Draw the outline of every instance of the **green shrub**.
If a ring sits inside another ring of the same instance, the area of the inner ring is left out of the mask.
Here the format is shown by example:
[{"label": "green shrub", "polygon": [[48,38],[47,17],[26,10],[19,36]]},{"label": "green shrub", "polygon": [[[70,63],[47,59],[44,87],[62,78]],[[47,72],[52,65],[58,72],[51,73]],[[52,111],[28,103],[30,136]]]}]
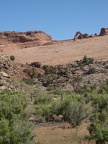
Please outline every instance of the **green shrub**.
[{"label": "green shrub", "polygon": [[46,65],[43,65],[42,68],[45,72],[45,74],[50,74],[51,72],[50,66]]},{"label": "green shrub", "polygon": [[59,115],[63,115],[64,119],[64,120],[68,121],[71,125],[75,127],[75,126],[79,125],[82,121],[83,120],[88,117],[90,112],[89,109],[87,112],[87,107],[85,101],[83,99],[76,95],[69,95],[71,96],[66,96],[63,100],[61,104],[61,101],[55,102],[52,106],[52,110],[54,114]]},{"label": "green shrub", "polygon": [[26,84],[30,85],[34,85],[35,84],[35,80],[30,78],[23,78],[23,80]]},{"label": "green shrub", "polygon": [[31,132],[31,128],[32,126],[29,121],[28,121],[24,119],[22,119],[16,116],[12,116],[14,117],[10,120],[12,121],[10,121],[6,119],[4,119],[0,120],[0,143],[3,144],[13,144],[17,143],[24,144],[30,144],[30,143],[33,138],[33,136]]},{"label": "green shrub", "polygon": [[42,106],[42,116],[46,118],[44,119],[47,121],[49,121],[51,113],[52,113],[51,110],[50,106],[49,105],[46,105]]},{"label": "green shrub", "polygon": [[92,64],[94,63],[94,59],[92,58],[87,58],[87,56],[85,55],[82,60],[81,60],[77,62],[79,66],[83,66],[87,65]]},{"label": "green shrub", "polygon": [[67,106],[66,105],[65,113],[65,117],[67,121],[70,121],[68,122],[72,125],[70,126],[76,127],[74,126],[80,125],[83,120],[89,117],[89,112],[90,114],[89,109],[88,111],[86,105],[84,101],[80,102],[72,100],[70,101],[69,102]]},{"label": "green shrub", "polygon": [[[5,93],[1,92],[0,97],[0,118],[10,119],[9,120],[12,118],[13,114],[22,114],[23,110],[26,108],[27,104],[27,97],[26,99],[25,94],[17,92],[4,91],[4,92]],[[9,93],[6,93],[7,92]]]},{"label": "green shrub", "polygon": [[27,75],[28,73],[28,77],[29,76],[32,78],[36,78],[37,76],[36,70],[33,68],[31,69],[27,68],[22,71],[25,72]]},{"label": "green shrub", "polygon": [[99,90],[101,91],[105,91],[108,95],[108,84],[104,85],[102,85]]},{"label": "green shrub", "polygon": [[[47,120],[45,121],[50,121],[52,116],[54,115],[59,116],[57,115],[62,115],[64,119],[64,120],[68,121],[71,125],[75,127],[75,126],[79,125],[82,121],[88,117],[90,112],[91,111],[87,110],[87,106],[85,102],[85,98],[82,98],[81,96],[73,94],[72,96],[72,94],[68,96],[64,96],[61,102],[61,96],[58,96],[58,97],[54,99],[50,96],[39,96],[39,95],[35,97],[35,99],[34,104],[36,105],[36,109],[35,113],[42,116]],[[59,93],[55,93],[57,94]],[[56,96],[58,95],[54,95]]]},{"label": "green shrub", "polygon": [[89,127],[88,128],[90,135],[88,138],[90,139],[88,140],[95,140],[96,142],[96,144],[105,144],[105,142],[108,142],[108,95],[98,95],[94,97],[92,103],[93,108],[93,112],[90,118],[91,123]]},{"label": "green shrub", "polygon": [[45,90],[40,89],[36,89],[35,91],[34,89],[34,97],[40,97],[41,95],[41,97],[49,95],[47,94],[49,93]]},{"label": "green shrub", "polygon": [[89,137],[89,140],[95,140],[96,144],[105,144],[105,142],[108,142],[108,124],[104,123],[105,124],[97,123],[98,122],[95,123],[94,121],[93,125],[92,123],[88,129],[91,137]]},{"label": "green shrub", "polygon": [[56,67],[47,65],[43,65],[42,68],[45,72],[45,74],[49,74],[56,73]]},{"label": "green shrub", "polygon": [[64,109],[62,107],[61,101],[59,100],[55,101],[54,101],[51,106],[51,108],[52,116],[54,114],[59,115],[63,114]]},{"label": "green shrub", "polygon": [[89,69],[87,73],[88,74],[92,74],[96,73],[96,68],[92,67],[94,68],[89,68]]},{"label": "green shrub", "polygon": [[93,64],[94,60],[93,58],[87,58],[86,54],[83,58],[82,63],[85,65]]},{"label": "green shrub", "polygon": [[63,91],[59,88],[53,88],[51,91],[52,94],[57,95],[62,95],[63,93]]},{"label": "green shrub", "polygon": [[31,130],[32,129],[32,125],[31,124],[28,120],[26,116],[25,109],[27,106],[27,98],[24,93],[16,92],[12,92],[8,90],[7,90],[0,92],[0,143],[3,144],[19,144],[30,144],[32,142],[33,138],[33,134]]},{"label": "green shrub", "polygon": [[51,101],[51,98],[48,96],[36,96],[34,102],[34,104],[45,104]]}]

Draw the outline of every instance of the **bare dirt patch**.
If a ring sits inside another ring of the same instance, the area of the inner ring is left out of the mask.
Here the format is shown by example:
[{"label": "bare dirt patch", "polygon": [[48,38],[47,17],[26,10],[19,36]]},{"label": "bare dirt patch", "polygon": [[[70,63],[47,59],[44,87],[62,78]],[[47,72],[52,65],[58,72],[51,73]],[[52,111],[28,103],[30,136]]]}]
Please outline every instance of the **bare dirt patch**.
[{"label": "bare dirt patch", "polygon": [[[88,136],[87,126],[88,124],[87,123],[83,123],[80,127],[72,129],[71,129],[69,124],[67,123],[60,123],[58,124],[46,124],[38,126],[35,129],[35,135],[36,133],[35,141],[39,142],[43,142],[45,144],[80,144],[78,143],[84,144],[88,144],[88,141],[83,139],[87,134]],[[90,144],[94,144],[94,142],[90,142]]]}]

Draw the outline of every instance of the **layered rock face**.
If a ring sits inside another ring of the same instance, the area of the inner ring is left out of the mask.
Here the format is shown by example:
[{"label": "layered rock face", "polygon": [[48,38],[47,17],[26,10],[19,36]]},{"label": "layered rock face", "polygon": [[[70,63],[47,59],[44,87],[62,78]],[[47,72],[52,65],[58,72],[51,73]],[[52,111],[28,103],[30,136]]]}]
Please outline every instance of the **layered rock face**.
[{"label": "layered rock face", "polygon": [[35,41],[39,42],[38,41],[48,42],[52,40],[52,37],[45,33],[41,31],[33,31],[21,32],[17,32],[13,31],[11,32],[5,31],[7,32],[0,32],[0,41],[5,40],[10,42],[19,43],[31,42]]},{"label": "layered rock face", "polygon": [[101,36],[108,35],[108,28],[101,28],[101,30],[99,36]]}]

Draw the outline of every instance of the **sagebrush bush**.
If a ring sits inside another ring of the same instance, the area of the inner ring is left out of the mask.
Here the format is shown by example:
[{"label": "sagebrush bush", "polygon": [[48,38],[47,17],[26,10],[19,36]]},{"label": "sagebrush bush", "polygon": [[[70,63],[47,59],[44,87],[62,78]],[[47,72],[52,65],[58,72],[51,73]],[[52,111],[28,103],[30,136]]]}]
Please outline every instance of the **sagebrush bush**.
[{"label": "sagebrush bush", "polygon": [[87,73],[88,74],[92,74],[96,73],[96,68],[92,67],[91,69],[90,67]]},{"label": "sagebrush bush", "polygon": [[90,112],[91,111],[87,110],[87,107],[86,102],[84,97],[83,100],[80,96],[76,95],[71,95],[63,97],[63,98],[61,102],[61,96],[60,96],[55,99],[45,99],[48,97],[44,96],[42,97],[41,95],[40,97],[38,96],[35,100],[34,104],[38,106],[36,106],[36,110],[37,114],[38,114],[45,117],[46,120],[50,121],[51,117],[51,116],[55,115],[59,116],[57,115],[62,115],[64,119],[65,122],[65,120],[68,121],[72,126],[76,126],[79,125],[82,121],[83,120],[87,118],[88,117],[89,117]]},{"label": "sagebrush bush", "polygon": [[29,76],[32,78],[36,78],[37,76],[36,70],[34,68],[30,69],[31,68],[27,68],[22,71],[25,72],[27,75],[28,73],[28,77]]},{"label": "sagebrush bush", "polygon": [[30,78],[23,78],[23,80],[26,84],[30,85],[34,85],[35,84],[35,80]]},{"label": "sagebrush bush", "polygon": [[45,65],[43,65],[42,68],[45,72],[45,74],[51,74],[56,73],[57,68],[53,66]]},{"label": "sagebrush bush", "polygon": [[45,104],[50,102],[51,101],[51,97],[47,96],[36,96],[34,100],[34,104]]},{"label": "sagebrush bush", "polygon": [[38,97],[42,96],[43,97],[44,96],[48,96],[48,92],[45,90],[39,89],[35,89],[34,92],[34,97]]},{"label": "sagebrush bush", "polygon": [[94,59],[93,58],[89,58],[85,55],[82,60],[78,61],[78,65],[81,66],[90,65],[88,64],[93,64],[94,63]]},{"label": "sagebrush bush", "polygon": [[74,127],[81,124],[81,122],[85,119],[89,117],[90,113],[90,111],[88,110],[84,101],[81,102],[77,101],[71,100],[66,107],[65,112],[65,117],[67,121],[69,121],[70,124]]},{"label": "sagebrush bush", "polygon": [[3,144],[13,144],[17,143],[22,144],[30,144],[33,139],[33,134],[31,130],[32,129],[32,125],[31,124],[28,120],[26,116],[25,109],[27,106],[27,98],[25,94],[26,93],[16,92],[12,92],[8,90],[7,90],[0,92],[0,143]]},{"label": "sagebrush bush", "polygon": [[82,63],[86,65],[93,64],[94,60],[93,58],[87,58],[86,54],[83,58]]},{"label": "sagebrush bush", "polygon": [[99,95],[99,94],[93,98],[92,104],[93,108],[93,112],[90,118],[91,123],[89,127],[88,128],[90,135],[88,138],[90,139],[88,140],[95,140],[96,144],[105,144],[105,142],[108,142],[108,95],[104,94],[105,95]]},{"label": "sagebrush bush", "polygon": [[62,95],[64,92],[59,88],[55,88],[51,90],[51,93],[55,95]]},{"label": "sagebrush bush", "polygon": [[104,85],[103,84],[100,88],[100,90],[104,90],[108,95],[108,84]]}]

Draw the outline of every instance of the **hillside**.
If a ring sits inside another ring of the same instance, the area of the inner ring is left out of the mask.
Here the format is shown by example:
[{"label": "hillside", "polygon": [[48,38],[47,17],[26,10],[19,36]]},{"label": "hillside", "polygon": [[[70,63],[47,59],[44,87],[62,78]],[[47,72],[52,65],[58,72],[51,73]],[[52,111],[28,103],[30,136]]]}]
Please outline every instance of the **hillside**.
[{"label": "hillside", "polygon": [[[102,35],[104,36],[89,36],[91,37],[81,39],[77,38],[76,40],[70,39],[72,40],[56,41],[52,40],[52,38],[48,35],[42,32],[38,32],[36,33],[32,32],[30,33],[29,31],[29,36],[27,36],[27,31],[26,34],[24,32],[23,37],[23,41],[11,41],[15,38],[13,38],[10,39],[9,35],[7,38],[3,36],[1,40],[0,38],[0,55],[6,55],[11,56],[9,55],[14,55],[16,59],[16,62],[19,62],[24,64],[27,63],[25,62],[30,63],[35,61],[40,62],[44,65],[44,64],[51,65],[65,64],[68,63],[73,62],[73,61],[82,59],[84,55],[87,55],[88,57],[92,57],[96,60],[108,60],[108,35],[101,32],[100,31],[100,35],[104,34]],[[18,39],[18,37],[22,38],[22,35],[17,34],[18,36],[16,36],[14,37]]]},{"label": "hillside", "polygon": [[66,144],[74,144],[83,143],[87,144],[90,142],[91,144],[108,142],[108,121],[108,34],[101,30],[99,35],[96,34],[91,36],[87,34],[76,33],[74,39],[59,41],[54,40],[48,35],[43,32],[28,32],[24,33],[8,32],[0,33],[0,91],[1,117],[0,122],[2,135],[0,141],[1,144],[8,143],[8,144],[21,142],[28,144],[32,143],[39,144],[55,144],[59,143]]}]

